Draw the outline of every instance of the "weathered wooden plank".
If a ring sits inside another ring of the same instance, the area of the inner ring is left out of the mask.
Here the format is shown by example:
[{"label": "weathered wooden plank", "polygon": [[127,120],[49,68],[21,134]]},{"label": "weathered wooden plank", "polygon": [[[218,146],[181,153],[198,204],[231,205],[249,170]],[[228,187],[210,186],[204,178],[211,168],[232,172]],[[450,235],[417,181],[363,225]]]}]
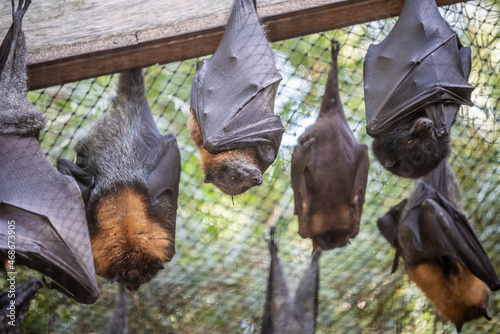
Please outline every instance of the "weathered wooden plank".
[{"label": "weathered wooden plank", "polygon": [[[143,67],[158,63],[165,63],[212,54],[219,43],[233,0],[208,1],[202,0],[171,1],[167,0],[146,1],[136,0],[129,1],[101,0],[71,0],[55,2],[61,6],[51,6],[38,1],[32,3],[33,16],[27,16],[24,24],[28,42],[28,65],[30,88],[36,89],[117,72],[134,67]],[[399,15],[404,0],[257,0],[259,15],[267,27],[269,40],[276,41]],[[9,15],[10,3],[6,7],[5,2],[0,7],[0,16]],[[465,0],[436,0],[440,6],[456,3]],[[8,20],[2,20],[0,30],[6,31]],[[40,21],[32,18],[39,15],[47,17]]]}]

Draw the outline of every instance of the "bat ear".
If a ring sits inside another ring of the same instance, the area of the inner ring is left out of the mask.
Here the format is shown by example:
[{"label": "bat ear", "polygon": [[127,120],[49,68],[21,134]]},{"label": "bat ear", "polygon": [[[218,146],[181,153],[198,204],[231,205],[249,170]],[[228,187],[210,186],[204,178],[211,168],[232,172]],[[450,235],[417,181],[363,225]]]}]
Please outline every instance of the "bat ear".
[{"label": "bat ear", "polygon": [[213,177],[212,173],[210,172],[208,172],[205,177],[204,182],[205,183],[213,183],[214,178]]},{"label": "bat ear", "polygon": [[393,160],[386,158],[384,163],[384,167],[388,168],[394,166],[394,165],[396,162],[395,158],[394,160]]},{"label": "bat ear", "polygon": [[90,174],[84,169],[78,166],[71,161],[67,159],[62,158],[57,160],[57,169],[61,174],[71,176],[77,183],[83,196],[85,194],[88,200],[89,191],[92,186],[94,182],[94,177]]}]

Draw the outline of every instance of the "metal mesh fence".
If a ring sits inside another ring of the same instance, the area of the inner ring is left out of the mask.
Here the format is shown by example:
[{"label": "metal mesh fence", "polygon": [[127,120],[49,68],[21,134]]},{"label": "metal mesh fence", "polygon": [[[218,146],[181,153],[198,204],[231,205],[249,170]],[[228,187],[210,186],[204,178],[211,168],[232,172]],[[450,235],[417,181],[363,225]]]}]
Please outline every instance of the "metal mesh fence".
[{"label": "metal mesh fence", "polygon": [[[149,68],[146,73],[147,96],[159,131],[176,133],[182,157],[182,168],[176,236],[176,256],[155,279],[129,295],[128,327],[131,333],[259,333],[265,296],[270,258],[266,242],[269,226],[276,224],[281,259],[289,278],[289,287],[293,292],[310,261],[311,242],[300,238],[297,232],[297,221],[293,213],[293,194],[290,184],[290,168],[291,154],[299,136],[316,120],[330,64],[330,38],[340,40],[339,71],[340,94],[350,127],[359,141],[370,145],[372,139],[366,135],[363,94],[363,60],[369,45],[383,40],[397,21],[393,18],[272,43],[277,65],[283,77],[279,87],[275,108],[286,128],[278,158],[265,174],[262,185],[232,199],[211,185],[204,184],[197,149],[190,140],[186,123],[189,110],[190,88],[198,58]],[[371,164],[360,233],[347,247],[326,252],[320,258],[320,279],[318,333],[455,333],[453,325],[439,323],[432,307],[420,291],[405,275],[402,265],[395,274],[390,274],[394,252],[376,228],[376,220],[408,194],[413,182],[390,175],[370,154]],[[468,216],[496,269],[500,274],[500,153],[500,23],[500,5],[493,0],[483,0],[443,7],[439,10],[464,44],[472,46],[472,70],[469,81],[476,86],[473,96],[474,107],[462,107],[451,133],[452,152],[449,160],[461,184]],[[114,94],[116,74],[31,92],[28,97],[48,116],[49,122],[40,139],[43,150],[53,163],[59,157],[75,158],[73,147],[92,122],[107,112]],[[23,326],[23,331],[61,333],[105,332],[112,315],[117,286],[99,279],[102,294],[97,303],[89,306],[79,305],[50,290],[41,289]],[[464,325],[464,333],[496,333],[500,327],[500,294],[493,292],[490,308],[492,321],[480,320]],[[24,271],[23,275],[34,276],[34,272]]]}]

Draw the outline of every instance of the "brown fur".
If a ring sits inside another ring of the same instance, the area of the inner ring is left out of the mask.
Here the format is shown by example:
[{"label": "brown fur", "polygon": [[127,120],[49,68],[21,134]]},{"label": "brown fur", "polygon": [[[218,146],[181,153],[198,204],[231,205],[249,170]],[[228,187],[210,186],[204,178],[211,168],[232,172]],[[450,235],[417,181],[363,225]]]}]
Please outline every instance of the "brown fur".
[{"label": "brown fur", "polygon": [[431,301],[440,314],[447,320],[460,324],[485,316],[488,303],[489,290],[485,283],[472,274],[456,261],[458,271],[457,275],[450,274],[447,278],[440,265],[429,263],[423,263],[411,268],[407,268],[406,271],[411,280],[414,281]]},{"label": "brown fur", "polygon": [[[194,142],[198,147],[201,157],[201,165],[205,177],[210,176],[212,180],[210,181],[225,193],[231,195],[237,195],[256,185],[259,185],[262,181],[262,174],[259,167],[260,165],[256,149],[253,147],[247,147],[230,150],[215,154],[209,153],[203,146],[203,137],[201,128],[193,110],[192,109],[188,119],[188,125],[191,137]],[[232,169],[244,173],[250,172],[252,176],[247,175],[236,184],[232,184],[224,178],[227,169]],[[231,166],[227,166],[230,161]]]},{"label": "brown fur", "polygon": [[188,119],[188,125],[190,132],[191,138],[195,143],[200,151],[202,168],[205,175],[209,169],[216,169],[225,161],[229,159],[239,159],[246,160],[253,165],[258,166],[257,154],[254,147],[248,147],[230,150],[216,154],[209,153],[203,146],[203,138],[201,128],[193,110],[192,109]]},{"label": "brown fur", "polygon": [[[343,247],[349,243],[349,239],[355,237],[359,232],[360,214],[361,210],[350,210],[350,207],[343,205],[337,205],[334,210],[319,210],[313,213],[310,220],[309,228],[310,237],[313,241],[313,249],[316,249],[320,245],[323,250],[328,250],[337,247]],[[332,225],[332,221],[337,223]]]},{"label": "brown fur", "polygon": [[162,264],[167,261],[168,248],[173,241],[163,228],[148,215],[145,199],[130,185],[117,193],[111,193],[100,200],[97,206],[96,214],[99,225],[95,232],[91,236],[95,265],[97,274],[106,278],[122,277],[124,281],[137,287],[147,281],[163,268]]}]

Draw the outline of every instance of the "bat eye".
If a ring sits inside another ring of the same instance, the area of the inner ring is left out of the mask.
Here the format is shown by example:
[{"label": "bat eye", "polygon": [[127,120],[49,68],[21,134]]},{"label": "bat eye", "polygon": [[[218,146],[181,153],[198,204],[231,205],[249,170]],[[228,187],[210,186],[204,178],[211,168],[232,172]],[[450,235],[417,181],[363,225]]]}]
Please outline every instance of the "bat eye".
[{"label": "bat eye", "polygon": [[425,145],[425,149],[428,153],[429,152],[432,150],[432,144],[430,143],[426,143]]},{"label": "bat eye", "polygon": [[235,181],[237,180],[236,176],[232,176],[231,175],[230,180],[234,182]]},{"label": "bat eye", "polygon": [[414,143],[414,139],[409,139],[408,141],[407,139],[406,145],[408,146],[412,146]]}]

